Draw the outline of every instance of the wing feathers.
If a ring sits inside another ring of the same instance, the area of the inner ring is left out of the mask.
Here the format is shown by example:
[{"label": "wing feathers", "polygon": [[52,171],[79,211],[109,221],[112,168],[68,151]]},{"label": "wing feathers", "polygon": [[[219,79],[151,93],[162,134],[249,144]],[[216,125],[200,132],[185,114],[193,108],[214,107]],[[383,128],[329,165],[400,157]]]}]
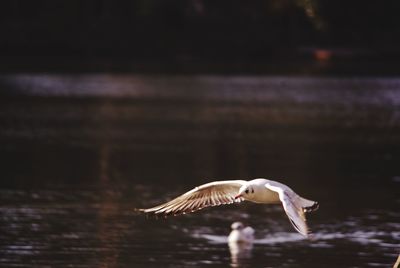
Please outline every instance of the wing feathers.
[{"label": "wing feathers", "polygon": [[305,199],[297,195],[295,192],[285,185],[275,182],[273,186],[272,183],[268,183],[264,186],[271,190],[277,192],[281,201],[285,211],[291,223],[296,230],[303,235],[307,237],[310,233],[306,222],[305,212],[316,210],[318,207],[318,203],[310,200]]},{"label": "wing feathers", "polygon": [[170,201],[155,207],[146,209],[137,209],[139,211],[150,214],[167,216],[170,215],[177,215],[196,211],[206,207],[215,206],[243,201],[242,197],[235,200],[235,198],[240,188],[247,181],[237,180],[231,181],[221,181],[208,183],[197,187]]}]

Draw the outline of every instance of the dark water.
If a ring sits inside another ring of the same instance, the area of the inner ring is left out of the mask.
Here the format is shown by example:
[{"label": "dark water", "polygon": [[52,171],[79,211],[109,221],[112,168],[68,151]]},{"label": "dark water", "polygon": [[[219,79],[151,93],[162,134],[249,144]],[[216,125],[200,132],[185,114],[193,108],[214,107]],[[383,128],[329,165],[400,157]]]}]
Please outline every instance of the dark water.
[{"label": "dark water", "polygon": [[[400,81],[394,78],[377,79],[268,77],[213,77],[207,76],[179,77],[115,75],[20,75],[0,77],[0,161],[1,165],[0,198],[0,267],[303,267],[391,267],[400,252]],[[151,206],[175,196],[197,185],[216,179],[247,179],[265,177],[286,183],[303,196],[320,201],[321,207],[317,212],[309,215],[309,224],[314,234],[313,241],[304,239],[293,230],[280,206],[245,204],[206,209],[198,213],[165,219],[148,219],[133,212],[133,208]],[[226,242],[231,223],[239,219],[256,229],[256,240],[252,248],[238,255],[232,254]]]}]

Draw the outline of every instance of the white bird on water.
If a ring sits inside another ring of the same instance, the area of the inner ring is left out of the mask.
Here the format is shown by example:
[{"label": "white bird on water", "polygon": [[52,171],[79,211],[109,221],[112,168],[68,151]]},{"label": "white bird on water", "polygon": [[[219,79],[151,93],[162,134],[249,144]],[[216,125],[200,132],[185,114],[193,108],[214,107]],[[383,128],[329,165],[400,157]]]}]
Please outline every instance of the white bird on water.
[{"label": "white bird on water", "polygon": [[232,231],[231,232],[228,237],[228,242],[229,244],[236,243],[253,243],[254,239],[254,230],[252,227],[248,226],[245,227],[243,223],[239,222],[234,222],[231,226]]},{"label": "white bird on water", "polygon": [[268,204],[273,204],[281,202],[288,217],[294,228],[303,236],[308,237],[309,233],[308,227],[306,223],[305,212],[310,212],[318,209],[318,203],[301,197],[290,188],[283,184],[276,181],[260,178],[249,181],[239,180],[216,181],[204,184],[195,188],[172,200],[163,204],[147,209],[136,209],[139,211],[149,214],[164,216],[184,214],[196,211],[206,207],[215,206],[237,202],[241,202],[245,200],[257,203]]},{"label": "white bird on water", "polygon": [[228,244],[231,255],[231,262],[232,260],[231,267],[240,267],[243,259],[247,259],[251,258],[251,252],[253,247],[254,235],[254,230],[252,227],[248,226],[245,227],[243,223],[239,222],[234,222],[231,226],[232,230],[228,237]]}]

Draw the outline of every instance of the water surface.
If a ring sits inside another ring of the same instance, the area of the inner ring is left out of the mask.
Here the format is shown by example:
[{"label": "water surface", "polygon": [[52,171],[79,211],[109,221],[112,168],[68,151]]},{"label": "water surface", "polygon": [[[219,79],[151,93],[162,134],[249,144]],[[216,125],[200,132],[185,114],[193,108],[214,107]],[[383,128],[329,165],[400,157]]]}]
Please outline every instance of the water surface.
[{"label": "water surface", "polygon": [[[0,157],[2,173],[0,193],[0,267],[303,267],[391,267],[400,251],[400,146],[400,94],[399,79],[365,79],[273,77],[224,77],[196,76],[179,77],[112,75],[24,75],[3,76],[0,80],[3,94],[0,100]],[[212,179],[247,179],[261,177],[280,180],[307,198],[318,200],[322,206],[317,212],[309,215],[309,224],[314,234],[313,240],[304,239],[294,231],[280,206],[245,204],[206,209],[194,214],[155,220],[134,214],[133,208],[153,206]],[[256,240],[252,248],[238,255],[232,254],[226,242],[231,223],[239,219],[256,229]]]}]

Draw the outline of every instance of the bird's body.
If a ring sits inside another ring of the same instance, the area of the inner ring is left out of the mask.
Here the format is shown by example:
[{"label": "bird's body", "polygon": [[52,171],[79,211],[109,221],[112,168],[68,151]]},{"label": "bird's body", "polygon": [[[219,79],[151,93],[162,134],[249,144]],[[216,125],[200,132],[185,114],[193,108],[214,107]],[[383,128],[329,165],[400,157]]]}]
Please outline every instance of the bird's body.
[{"label": "bird's body", "polygon": [[285,211],[295,229],[304,236],[308,236],[308,228],[306,224],[305,212],[309,212],[318,209],[318,203],[301,197],[286,185],[275,181],[260,178],[249,181],[241,180],[218,181],[212,182],[199,186],[168,202],[152,208],[146,209],[139,209],[139,211],[146,213],[165,216],[183,214],[196,211],[206,207],[244,201],[245,200],[257,203],[270,204],[282,203]]},{"label": "bird's body", "polygon": [[241,222],[234,222],[231,226],[232,230],[228,237],[228,244],[231,255],[232,265],[234,267],[239,267],[243,259],[251,258],[251,252],[253,247],[254,237],[254,230],[252,227],[248,226],[245,227]]},{"label": "bird's body", "polygon": [[275,204],[280,203],[279,194],[275,191],[270,190],[269,188],[265,187],[266,183],[267,180],[263,179],[256,179],[252,180],[250,191],[254,190],[254,193],[250,194],[246,200],[256,203]]},{"label": "bird's body", "polygon": [[231,225],[232,230],[228,237],[228,242],[229,244],[236,243],[252,243],[254,240],[254,230],[252,227],[248,226],[245,227],[241,222],[236,222]]}]

